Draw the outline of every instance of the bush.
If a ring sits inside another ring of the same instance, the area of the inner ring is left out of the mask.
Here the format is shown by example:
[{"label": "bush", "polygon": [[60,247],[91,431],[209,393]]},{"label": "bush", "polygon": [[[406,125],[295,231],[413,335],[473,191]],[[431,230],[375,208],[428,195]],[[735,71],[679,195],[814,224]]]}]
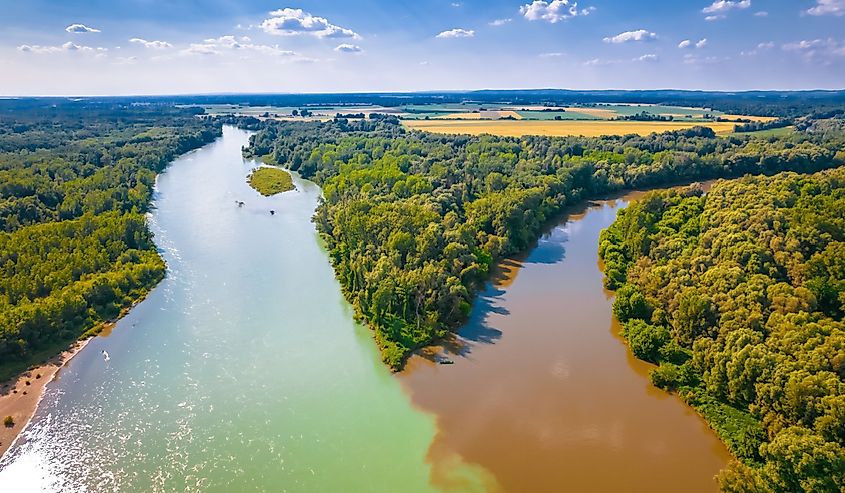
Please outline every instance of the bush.
[{"label": "bush", "polygon": [[671,363],[661,363],[658,367],[652,370],[649,375],[652,384],[660,388],[667,390],[673,390],[682,387],[693,387],[699,383],[699,377],[689,363],[678,365]]},{"label": "bush", "polygon": [[11,415],[7,415],[4,419],[3,423],[5,427],[10,428],[14,426],[15,424],[14,419]]},{"label": "bush", "polygon": [[615,300],[613,306],[613,311],[616,316],[622,323],[632,319],[650,320],[651,309],[642,293],[633,285],[629,284],[625,284],[617,291]]},{"label": "bush", "polygon": [[666,327],[651,325],[637,318],[626,323],[623,334],[627,339],[634,355],[641,359],[652,362],[657,362],[660,349],[669,341],[669,333]]}]

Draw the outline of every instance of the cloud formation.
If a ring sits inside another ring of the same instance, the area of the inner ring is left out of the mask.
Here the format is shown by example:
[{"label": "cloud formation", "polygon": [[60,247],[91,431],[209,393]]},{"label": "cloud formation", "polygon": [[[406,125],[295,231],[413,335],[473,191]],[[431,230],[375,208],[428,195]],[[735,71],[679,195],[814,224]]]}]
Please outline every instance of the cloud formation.
[{"label": "cloud formation", "polygon": [[270,18],[264,20],[259,27],[269,34],[286,36],[309,35],[321,38],[343,38],[360,39],[359,35],[352,30],[332,24],[326,18],[314,16],[300,9],[286,8],[270,12]]},{"label": "cloud formation", "polygon": [[139,38],[131,38],[128,42],[138,44],[150,49],[156,49],[158,50],[172,48],[172,44],[164,41],[155,40],[151,41],[146,40]]},{"label": "cloud formation", "polygon": [[257,53],[276,56],[292,57],[296,55],[295,51],[284,50],[275,45],[252,44],[250,38],[246,37],[236,38],[231,35],[228,35],[215,38],[206,39],[201,43],[193,43],[179,52],[184,55],[200,55],[211,56],[220,55],[227,52]]},{"label": "cloud formation", "polygon": [[797,42],[784,44],[781,48],[786,51],[798,53],[809,60],[833,61],[830,59],[841,57],[845,57],[845,42],[839,41],[832,38],[823,39],[803,40]]},{"label": "cloud formation", "polygon": [[504,25],[512,21],[512,19],[510,18],[506,18],[502,19],[497,19],[489,23],[490,26],[495,27],[499,27]]},{"label": "cloud formation", "polygon": [[618,44],[632,42],[637,42],[652,41],[657,39],[657,35],[653,32],[648,31],[644,29],[638,29],[640,30],[623,32],[615,36],[602,38],[605,43]]},{"label": "cloud formation", "polygon": [[457,28],[445,31],[444,31],[436,35],[436,38],[467,38],[474,37],[476,31],[472,30],[467,30],[460,28]]},{"label": "cloud formation", "polygon": [[345,43],[341,44],[334,48],[335,51],[342,53],[360,53],[363,51],[361,47],[357,45],[349,44]]},{"label": "cloud formation", "polygon": [[589,7],[579,10],[577,2],[571,2],[568,0],[552,0],[550,3],[543,0],[535,0],[531,3],[520,7],[520,12],[524,17],[530,21],[536,21],[540,20],[555,23],[579,16],[584,16],[588,15],[596,9],[593,7]]},{"label": "cloud formation", "polygon": [[51,46],[29,45],[25,44],[17,47],[18,51],[29,53],[40,54],[73,53],[71,52],[88,53],[92,53],[96,52],[101,54],[107,52],[108,48],[98,47],[93,47],[78,45],[72,42],[67,42],[59,46]]},{"label": "cloud formation", "polygon": [[816,0],[817,5],[803,12],[814,16],[830,15],[839,16],[845,15],[845,0]]},{"label": "cloud formation", "polygon": [[702,12],[706,14],[725,14],[730,11],[736,9],[748,9],[751,5],[751,0],[741,0],[737,1],[725,0],[715,0],[711,5],[702,9]]},{"label": "cloud formation", "polygon": [[66,32],[71,33],[97,33],[102,32],[98,29],[92,28],[84,25],[76,23],[78,24],[72,24],[66,27]]},{"label": "cloud formation", "polygon": [[632,61],[639,62],[655,62],[659,60],[659,59],[658,55],[654,54],[645,54],[641,56],[633,59]]}]

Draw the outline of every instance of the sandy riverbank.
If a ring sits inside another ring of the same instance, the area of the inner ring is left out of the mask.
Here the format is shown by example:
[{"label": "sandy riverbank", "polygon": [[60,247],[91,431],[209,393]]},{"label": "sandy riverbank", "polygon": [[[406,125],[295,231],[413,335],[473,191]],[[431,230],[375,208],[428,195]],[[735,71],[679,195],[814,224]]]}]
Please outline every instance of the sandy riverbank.
[{"label": "sandy riverbank", "polygon": [[2,457],[29,422],[34,414],[43,395],[46,385],[53,379],[63,366],[84,348],[91,339],[76,342],[63,352],[51,358],[46,362],[0,384],[0,421],[11,415],[14,421],[14,426],[8,427],[0,422],[0,457]]}]

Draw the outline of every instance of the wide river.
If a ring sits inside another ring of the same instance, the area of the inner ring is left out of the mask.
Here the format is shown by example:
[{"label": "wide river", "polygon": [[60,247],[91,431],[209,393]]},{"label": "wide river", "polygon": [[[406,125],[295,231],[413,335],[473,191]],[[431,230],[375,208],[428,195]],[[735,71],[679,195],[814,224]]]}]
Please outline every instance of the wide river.
[{"label": "wide river", "polygon": [[611,320],[609,295],[602,288],[596,253],[598,231],[610,224],[625,199],[597,202],[552,230],[525,259],[509,262],[502,277],[476,301],[471,321],[444,350],[455,363],[441,366],[421,357],[413,358],[406,372],[394,376],[381,363],[368,329],[354,322],[310,219],[320,197],[318,186],[295,177],[297,190],[266,199],[249,188],[244,179],[257,163],[240,158],[250,133],[226,126],[222,139],[176,160],[159,178],[150,223],[169,270],[165,280],[106,335],[96,338],[52,381],[32,422],[0,462],[0,492],[283,491],[346,492],[485,491],[716,491],[713,475],[728,461],[728,453],[702,421],[676,398],[649,387],[646,364],[631,359]]}]

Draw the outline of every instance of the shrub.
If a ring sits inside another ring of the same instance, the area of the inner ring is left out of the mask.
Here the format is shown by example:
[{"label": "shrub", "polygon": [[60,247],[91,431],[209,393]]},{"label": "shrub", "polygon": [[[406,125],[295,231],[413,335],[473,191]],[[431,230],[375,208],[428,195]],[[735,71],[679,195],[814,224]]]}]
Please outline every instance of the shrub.
[{"label": "shrub", "polygon": [[641,319],[646,320],[650,319],[651,310],[645,298],[634,285],[629,284],[625,284],[617,291],[615,300],[613,306],[613,312],[622,323],[631,319]]},{"label": "shrub", "polygon": [[14,426],[15,424],[14,419],[11,415],[7,415],[4,419],[3,423],[5,427],[10,428]]},{"label": "shrub", "polygon": [[628,341],[634,355],[641,359],[653,362],[657,362],[660,349],[669,341],[669,332],[665,327],[652,325],[638,319],[634,319],[626,323],[623,332]]}]

